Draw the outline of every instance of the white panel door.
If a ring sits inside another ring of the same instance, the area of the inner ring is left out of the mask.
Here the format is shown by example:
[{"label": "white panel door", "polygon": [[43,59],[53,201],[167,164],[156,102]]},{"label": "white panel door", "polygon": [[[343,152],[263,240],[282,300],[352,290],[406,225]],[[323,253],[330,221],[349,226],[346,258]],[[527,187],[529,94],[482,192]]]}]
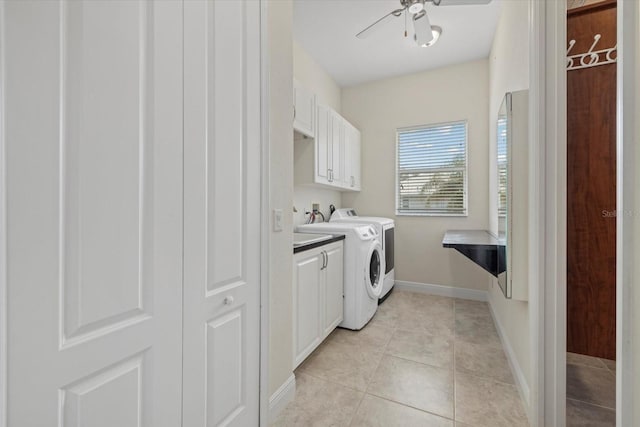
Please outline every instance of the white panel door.
[{"label": "white panel door", "polygon": [[0,29],[5,61],[2,79],[4,87],[8,224],[8,425],[18,427],[136,427],[175,427],[181,424],[182,206],[182,4],[176,1],[50,1],[1,1],[5,23]]},{"label": "white panel door", "polygon": [[185,2],[185,152],[184,343],[183,426],[258,426],[259,416],[260,214],[261,136],[260,97],[260,2],[252,0],[217,1],[192,0]]}]

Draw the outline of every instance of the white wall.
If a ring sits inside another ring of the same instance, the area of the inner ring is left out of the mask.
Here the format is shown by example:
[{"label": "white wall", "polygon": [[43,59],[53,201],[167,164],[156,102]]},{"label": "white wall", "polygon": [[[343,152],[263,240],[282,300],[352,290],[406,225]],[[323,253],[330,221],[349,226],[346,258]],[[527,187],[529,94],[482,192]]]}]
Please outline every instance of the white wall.
[{"label": "white wall", "polygon": [[292,356],[292,274],[293,256],[292,215],[293,193],[293,142],[292,123],[293,107],[291,101],[293,97],[292,22],[293,5],[291,0],[273,0],[268,3],[267,11],[269,66],[269,92],[270,186],[270,207],[283,209],[284,232],[270,232],[270,315],[269,354],[269,389],[270,396],[291,376],[293,363]]},{"label": "white wall", "polygon": [[338,112],[341,112],[341,89],[334,80],[304,49],[301,45],[294,40],[293,43],[293,67],[294,77],[301,85],[310,89],[316,93],[318,102],[329,106]]},{"label": "white wall", "polygon": [[[303,86],[316,93],[318,103],[327,105],[340,113],[341,109],[341,89],[333,79],[299,44],[293,41],[293,71],[295,79]],[[320,203],[320,210],[329,220],[329,205],[333,204],[337,208],[341,207],[341,192],[328,189],[300,186],[296,186],[294,190],[294,205],[298,211],[294,214],[293,225],[299,225],[304,223],[308,217],[305,217],[304,212],[312,210],[312,203]],[[301,141],[294,144],[310,143],[308,141]]]},{"label": "white wall", "polygon": [[[312,203],[320,203],[320,210],[328,222],[329,218],[329,207],[332,203],[337,209],[341,206],[340,202],[341,194],[340,192],[328,189],[318,188],[307,186],[296,186],[294,189],[294,205],[298,212],[293,214],[293,224],[296,225],[304,224],[309,217],[310,216],[305,216],[305,210],[310,211],[311,209]],[[316,222],[320,222],[321,218],[318,218]]]},{"label": "white wall", "polygon": [[[390,217],[396,220],[396,239],[395,256],[396,280],[486,290],[489,274],[456,251],[442,247],[441,241],[446,229],[488,229],[488,223],[488,122],[488,60],[481,60],[410,75],[383,80],[342,89],[342,114],[362,132],[362,191],[358,193],[344,193],[342,202],[344,206],[353,207],[362,215]],[[396,128],[446,122],[468,119],[469,197],[469,217],[412,217],[395,215],[395,188]]]},{"label": "white wall", "polygon": [[[495,232],[498,224],[497,205],[496,136],[497,115],[505,93],[529,88],[529,78],[528,1],[504,1],[490,56],[489,66],[490,72],[489,84],[490,90],[489,101],[489,149],[490,171],[489,178],[490,198],[489,210],[491,230]],[[489,291],[489,300],[498,322],[502,326],[507,344],[513,351],[516,363],[526,381],[526,389],[531,385],[529,315],[528,303],[505,299],[495,279],[493,279]]]}]

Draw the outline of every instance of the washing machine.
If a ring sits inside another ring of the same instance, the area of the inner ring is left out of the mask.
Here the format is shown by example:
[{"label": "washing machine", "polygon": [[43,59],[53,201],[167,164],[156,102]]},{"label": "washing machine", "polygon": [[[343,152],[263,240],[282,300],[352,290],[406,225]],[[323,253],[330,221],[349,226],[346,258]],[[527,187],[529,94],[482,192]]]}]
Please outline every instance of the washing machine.
[{"label": "washing machine", "polygon": [[338,326],[349,329],[356,330],[362,329],[374,315],[378,306],[378,301],[382,291],[384,276],[385,264],[378,232],[372,224],[325,222],[297,226],[296,232],[303,233],[326,234],[340,234],[345,236],[344,245],[344,264],[343,268],[344,280],[344,288],[343,321]]},{"label": "washing machine", "polygon": [[395,283],[394,256],[394,231],[395,227],[394,220],[389,218],[365,216],[358,216],[355,210],[351,208],[336,209],[331,216],[329,222],[336,223],[362,223],[374,225],[380,237],[382,248],[382,253],[385,260],[385,270],[383,287],[380,299],[382,301],[388,296]]}]

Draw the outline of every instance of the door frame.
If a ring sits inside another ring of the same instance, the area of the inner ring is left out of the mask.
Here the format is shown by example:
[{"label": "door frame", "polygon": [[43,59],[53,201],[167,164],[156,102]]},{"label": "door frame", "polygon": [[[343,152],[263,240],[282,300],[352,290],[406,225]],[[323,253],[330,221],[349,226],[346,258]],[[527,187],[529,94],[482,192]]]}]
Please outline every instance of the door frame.
[{"label": "door frame", "polygon": [[[529,158],[530,181],[529,186],[529,261],[531,266],[529,270],[529,284],[545,284],[545,225],[546,221],[545,200],[546,135],[545,118],[545,49],[546,34],[545,27],[545,1],[529,0],[529,117]],[[529,304],[530,322],[529,326],[531,353],[530,367],[531,371],[530,397],[528,414],[531,425],[543,427],[545,418],[544,388],[545,384],[545,313],[545,286],[529,286]]]},{"label": "door frame", "polygon": [[[5,83],[5,52],[4,37],[0,37],[0,427],[6,427],[7,423],[7,401],[8,391],[7,380],[8,376],[7,351],[7,345],[8,341],[7,332],[7,310],[8,306],[7,301],[7,254],[6,250],[7,246],[6,241],[7,232],[6,213],[6,169],[5,158],[6,154],[5,131],[5,102],[4,95],[5,91],[4,87]],[[4,15],[5,2],[0,2],[0,28],[5,28]]]},{"label": "door frame", "polygon": [[268,426],[270,412],[269,397],[269,343],[270,325],[269,318],[270,296],[270,268],[269,264],[270,258],[270,214],[271,210],[270,199],[270,150],[269,127],[269,104],[270,100],[269,83],[269,78],[268,19],[268,1],[260,0],[260,20],[261,50],[260,66],[261,82],[260,86],[261,94],[261,174],[261,194],[260,209],[261,213],[260,236],[260,334],[259,403],[260,412],[259,417],[261,426]]},{"label": "door frame", "polygon": [[640,226],[637,213],[640,200],[635,193],[634,185],[637,178],[636,167],[639,152],[637,147],[640,134],[640,126],[634,122],[640,112],[640,96],[637,78],[640,72],[640,51],[637,41],[640,37],[640,6],[636,0],[617,0],[617,46],[618,51],[617,74],[617,182],[616,186],[617,194],[616,290],[616,355],[617,359],[616,380],[616,426],[633,425],[640,421],[639,409],[634,407],[634,379],[638,374],[633,362],[638,343],[637,331],[633,332],[634,322],[633,310],[638,298],[633,288],[638,283],[634,278],[640,270],[634,259],[638,253],[639,238],[637,234]]},{"label": "door frame", "polygon": [[546,38],[540,48],[546,51],[539,56],[543,59],[544,71],[540,74],[541,92],[541,104],[545,106],[544,120],[545,154],[545,165],[543,169],[544,183],[544,215],[545,233],[542,247],[544,248],[543,275],[545,285],[541,289],[540,300],[543,306],[539,311],[539,326],[544,335],[544,344],[541,352],[544,362],[543,387],[539,388],[543,395],[544,415],[539,421],[541,425],[563,427],[566,422],[566,285],[567,258],[566,241],[567,135],[567,121],[566,106],[567,102],[566,63],[566,3],[553,0],[546,0],[545,22],[541,23],[546,30]]},{"label": "door frame", "polygon": [[[531,395],[529,405],[529,417],[531,425],[539,427],[564,426],[565,412],[566,381],[560,379],[566,376],[566,354],[557,350],[566,347],[566,276],[561,272],[566,271],[566,236],[561,231],[567,228],[564,223],[558,224],[558,219],[566,218],[566,197],[561,189],[566,187],[566,68],[565,62],[566,14],[564,3],[556,0],[529,0],[529,124],[530,158],[529,215],[530,263],[529,282],[539,286],[530,286],[529,292],[531,363]],[[555,143],[564,140],[564,145]]]},{"label": "door frame", "polygon": [[[536,290],[537,307],[532,307],[532,328],[538,328],[538,334],[534,338],[533,354],[537,356],[539,373],[534,377],[537,383],[534,425],[562,427],[566,424],[566,255],[566,190],[567,104],[566,87],[566,3],[553,0],[539,1],[531,0],[532,11],[531,30],[534,37],[531,46],[531,87],[534,94],[533,106],[539,117],[532,122],[541,134],[544,163],[538,167],[542,195],[539,210],[543,217],[539,248],[543,256],[538,263],[538,273],[544,284]],[[616,389],[616,426],[633,425],[634,420],[633,309],[634,300],[633,285],[634,268],[640,270],[640,266],[634,266],[634,255],[640,242],[640,238],[635,235],[640,229],[640,221],[635,214],[640,200],[634,193],[637,157],[640,153],[636,147],[640,132],[640,126],[633,122],[640,112],[640,85],[634,81],[640,70],[640,53],[635,41],[640,37],[640,5],[634,0],[617,0],[618,61],[617,66],[617,187],[617,215],[616,272],[616,338],[617,352]]]}]

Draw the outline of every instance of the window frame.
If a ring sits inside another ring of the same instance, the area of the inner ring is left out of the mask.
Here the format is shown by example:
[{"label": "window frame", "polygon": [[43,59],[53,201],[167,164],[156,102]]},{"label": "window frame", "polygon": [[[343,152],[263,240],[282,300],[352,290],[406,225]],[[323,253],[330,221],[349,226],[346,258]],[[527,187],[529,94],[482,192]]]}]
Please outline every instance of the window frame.
[{"label": "window frame", "polygon": [[[418,217],[469,217],[468,190],[469,151],[469,137],[468,120],[458,120],[420,125],[403,127],[396,128],[395,171],[395,199],[394,203],[396,216]],[[406,132],[429,129],[453,125],[464,124],[465,139],[464,158],[463,201],[463,213],[407,212],[401,211],[400,202],[400,179],[399,174],[400,168],[399,137],[402,132]]]}]

